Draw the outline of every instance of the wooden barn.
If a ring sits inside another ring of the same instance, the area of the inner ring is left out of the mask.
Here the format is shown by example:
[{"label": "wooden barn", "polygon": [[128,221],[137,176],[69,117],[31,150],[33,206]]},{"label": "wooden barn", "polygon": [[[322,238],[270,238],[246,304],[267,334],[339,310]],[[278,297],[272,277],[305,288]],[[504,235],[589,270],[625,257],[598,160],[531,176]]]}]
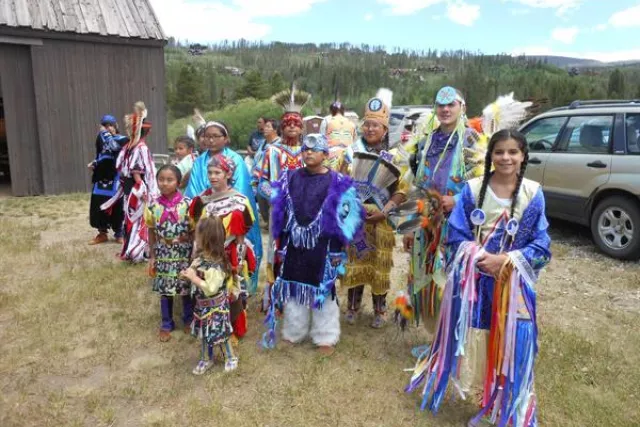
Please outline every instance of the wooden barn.
[{"label": "wooden barn", "polygon": [[90,187],[90,175],[86,166],[95,156],[95,139],[102,114],[112,114],[120,119],[131,110],[134,102],[142,100],[146,103],[153,128],[148,141],[152,151],[157,147],[163,153],[166,149],[166,129],[164,52],[165,36],[148,0],[1,0],[0,5],[0,100],[0,117],[4,117],[5,136],[0,135],[0,162],[8,163],[12,194],[16,196],[88,191]]}]

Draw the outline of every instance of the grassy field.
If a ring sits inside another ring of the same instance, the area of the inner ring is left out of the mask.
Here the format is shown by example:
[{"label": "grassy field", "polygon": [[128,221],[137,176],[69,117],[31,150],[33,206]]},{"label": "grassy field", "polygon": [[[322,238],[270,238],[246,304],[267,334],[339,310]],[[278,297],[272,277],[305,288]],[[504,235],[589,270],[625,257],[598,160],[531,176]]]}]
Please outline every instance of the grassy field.
[{"label": "grassy field", "polygon": [[[221,364],[201,378],[190,374],[198,356],[196,341],[177,330],[169,343],[160,343],[156,337],[159,320],[158,299],[150,290],[143,266],[130,266],[116,260],[117,245],[86,246],[93,234],[88,224],[88,195],[80,194],[61,197],[11,198],[0,201],[0,426],[290,426],[462,426],[474,412],[474,406],[467,403],[446,404],[437,417],[417,411],[418,396],[403,393],[408,374],[402,370],[413,366],[409,348],[422,342],[422,330],[413,328],[401,336],[392,325],[380,332],[369,329],[370,303],[357,326],[345,326],[337,353],[328,359],[318,355],[310,344],[262,352],[256,344],[262,330],[253,300],[249,336],[239,345],[240,367],[236,372],[224,375]],[[640,266],[636,263],[622,263],[599,256],[579,230],[561,224],[554,227],[554,259],[539,281],[539,314],[541,334],[541,350],[536,370],[541,426],[635,426],[640,425]],[[407,255],[397,252],[394,287],[403,287]]]}]

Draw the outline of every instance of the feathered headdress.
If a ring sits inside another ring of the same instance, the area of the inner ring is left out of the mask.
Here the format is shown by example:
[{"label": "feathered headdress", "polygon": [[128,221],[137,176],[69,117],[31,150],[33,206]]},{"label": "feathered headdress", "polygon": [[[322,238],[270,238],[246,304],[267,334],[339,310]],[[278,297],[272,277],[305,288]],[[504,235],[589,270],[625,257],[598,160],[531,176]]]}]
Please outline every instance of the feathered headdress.
[{"label": "feathered headdress", "polygon": [[271,101],[283,107],[285,113],[296,113],[300,114],[304,106],[312,96],[310,94],[295,87],[295,83],[293,83],[290,89],[287,89],[272,96]]},{"label": "feathered headdress", "polygon": [[512,91],[510,94],[498,97],[496,101],[484,108],[482,115],[482,129],[485,134],[489,136],[500,130],[512,128],[516,126],[526,118],[528,114],[527,110],[532,104],[532,102],[524,102],[518,101],[513,98],[514,93]]},{"label": "feathered headdress", "polygon": [[386,88],[380,88],[377,92],[375,97],[370,99],[365,106],[365,111],[363,121],[377,121],[388,129],[389,128],[390,108],[391,110],[393,92]]},{"label": "feathered headdress", "polygon": [[390,110],[392,107],[393,92],[390,89],[386,88],[379,88],[376,94],[376,98],[380,99],[387,107]]},{"label": "feathered headdress", "polygon": [[141,101],[139,101],[134,104],[134,113],[126,115],[124,119],[127,132],[130,138],[129,146],[135,146],[140,141],[143,127],[149,129],[151,127],[150,123],[144,123],[147,116],[147,110],[145,104]]},{"label": "feathered headdress", "polygon": [[[206,122],[201,112],[196,108],[195,110],[194,108],[194,113],[192,118],[195,125],[195,130],[193,131],[194,135],[194,139],[195,141],[196,137],[200,135],[204,129]],[[187,131],[189,132],[189,127],[188,125]]]}]

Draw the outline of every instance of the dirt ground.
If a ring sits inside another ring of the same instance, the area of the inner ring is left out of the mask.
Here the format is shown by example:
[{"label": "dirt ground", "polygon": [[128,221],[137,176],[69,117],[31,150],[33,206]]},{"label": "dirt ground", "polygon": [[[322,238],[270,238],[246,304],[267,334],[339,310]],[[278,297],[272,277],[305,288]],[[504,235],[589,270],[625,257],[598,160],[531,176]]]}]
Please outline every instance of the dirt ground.
[{"label": "dirt ground", "polygon": [[[117,244],[87,246],[94,233],[88,225],[88,195],[80,194],[61,197],[7,198],[0,202],[0,426],[188,426],[201,425],[266,426],[463,426],[476,409],[470,402],[447,402],[437,416],[418,411],[419,397],[403,392],[413,363],[410,349],[424,342],[424,330],[414,327],[401,335],[393,324],[380,331],[370,329],[371,305],[367,295],[365,312],[355,326],[344,325],[336,354],[329,358],[319,355],[309,343],[293,347],[280,345],[273,351],[262,351],[257,344],[263,329],[255,298],[251,303],[249,333],[239,346],[240,365],[237,371],[226,375],[220,364],[201,378],[190,373],[198,358],[198,344],[178,329],[167,344],[158,342],[159,300],[150,290],[143,266],[130,266],[116,260]],[[541,349],[536,368],[540,426],[640,426],[640,333],[640,265],[611,260],[597,253],[584,229],[563,223],[552,223],[553,259],[537,284]],[[407,255],[398,250],[395,254],[393,288],[402,289],[406,280]],[[179,325],[179,304],[174,317]]]}]

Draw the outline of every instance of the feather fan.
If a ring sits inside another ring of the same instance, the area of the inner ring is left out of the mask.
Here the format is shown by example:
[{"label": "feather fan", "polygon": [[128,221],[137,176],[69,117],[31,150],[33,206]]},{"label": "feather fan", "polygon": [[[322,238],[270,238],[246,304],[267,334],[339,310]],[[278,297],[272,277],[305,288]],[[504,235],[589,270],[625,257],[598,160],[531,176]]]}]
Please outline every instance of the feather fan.
[{"label": "feather fan", "polygon": [[308,102],[311,97],[310,93],[297,89],[293,83],[292,87],[276,94],[271,97],[271,101],[283,107],[286,112],[294,112],[301,113],[303,106]]}]

